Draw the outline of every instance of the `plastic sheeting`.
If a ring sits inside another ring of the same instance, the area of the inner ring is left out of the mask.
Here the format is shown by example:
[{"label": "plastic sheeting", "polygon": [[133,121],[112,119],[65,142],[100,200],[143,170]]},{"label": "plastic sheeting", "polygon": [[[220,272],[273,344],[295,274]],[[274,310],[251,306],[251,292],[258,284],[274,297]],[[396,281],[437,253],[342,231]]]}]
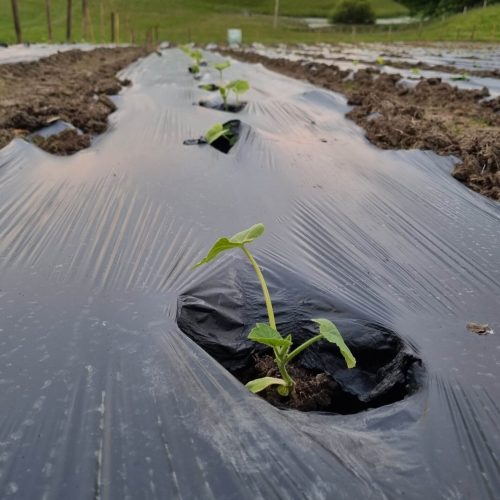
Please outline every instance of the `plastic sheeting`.
[{"label": "plastic sheeting", "polygon": [[[390,74],[399,74],[409,84],[416,85],[421,78],[439,78],[453,86],[468,90],[479,90],[487,87],[491,97],[496,97],[500,95],[500,80],[492,77],[482,77],[467,74],[468,71],[487,70],[492,71],[500,68],[500,50],[492,46],[487,49],[463,50],[442,50],[435,47],[428,48],[414,47],[402,44],[385,45],[381,44],[364,44],[352,46],[347,44],[332,45],[326,44],[321,44],[310,46],[291,46],[281,45],[276,48],[266,47],[260,44],[255,44],[242,50],[273,58],[282,58],[295,61],[315,62],[319,64],[333,65],[343,70],[357,71],[364,68],[373,67],[373,63],[380,57],[384,60],[384,64],[375,66],[379,71]],[[431,65],[446,65],[463,71],[463,75],[448,72],[437,69],[421,69],[416,76],[410,69],[399,68],[391,65],[398,62],[414,64],[421,62]]]},{"label": "plastic sheeting", "polygon": [[[234,62],[226,77],[248,79],[253,86],[241,118],[246,131],[227,156],[207,146],[187,147],[181,143],[234,116],[192,105],[204,95],[187,71],[188,59],[177,49],[135,63],[123,74],[135,84],[123,91],[109,131],[95,141],[92,147],[71,157],[54,157],[19,139],[0,151],[0,497],[5,498],[222,499],[439,498],[448,499],[495,498],[500,490],[499,380],[500,346],[498,334],[480,337],[465,330],[467,321],[487,323],[499,332],[500,205],[468,190],[449,175],[454,160],[421,151],[381,151],[367,143],[360,129],[343,117],[348,108],[343,97],[250,65]],[[275,278],[291,273],[308,289],[320,292],[352,317],[363,318],[397,332],[424,361],[428,375],[421,390],[403,401],[353,415],[328,415],[279,410],[248,391],[217,362],[180,331],[175,320],[178,297],[224,273],[228,282],[239,279],[245,262],[229,256],[193,272],[191,267],[220,235],[229,235],[260,221],[268,232],[252,247],[273,289]]]}]

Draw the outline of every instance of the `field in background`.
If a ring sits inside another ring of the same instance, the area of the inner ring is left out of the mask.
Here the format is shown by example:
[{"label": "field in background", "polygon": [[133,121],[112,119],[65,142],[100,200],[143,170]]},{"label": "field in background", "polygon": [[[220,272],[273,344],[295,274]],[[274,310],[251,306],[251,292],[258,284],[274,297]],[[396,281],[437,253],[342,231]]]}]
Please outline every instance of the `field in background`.
[{"label": "field in background", "polygon": [[[227,28],[242,28],[245,42],[273,43],[278,42],[298,43],[376,41],[476,41],[489,42],[500,41],[500,5],[470,10],[466,15],[460,14],[445,19],[408,27],[359,27],[353,32],[351,27],[309,31],[304,24],[289,16],[323,16],[331,10],[332,1],[312,0],[305,2],[297,0],[281,0],[281,17],[278,29],[273,29],[271,14],[275,0],[162,0],[89,0],[91,29],[85,41],[94,42],[110,42],[110,14],[113,10],[119,13],[119,42],[145,42],[146,32],[156,26],[159,39],[180,42],[194,41],[199,43],[214,42],[225,42]],[[19,4],[24,41],[32,42],[47,41],[47,32],[44,0],[22,0]],[[65,38],[66,0],[52,0],[53,42],[63,42]],[[4,1],[0,3],[0,41],[11,43],[15,41],[10,2]],[[406,10],[392,0],[372,0],[379,16],[388,17],[406,14]],[[73,41],[82,41],[81,1],[74,1]]]}]

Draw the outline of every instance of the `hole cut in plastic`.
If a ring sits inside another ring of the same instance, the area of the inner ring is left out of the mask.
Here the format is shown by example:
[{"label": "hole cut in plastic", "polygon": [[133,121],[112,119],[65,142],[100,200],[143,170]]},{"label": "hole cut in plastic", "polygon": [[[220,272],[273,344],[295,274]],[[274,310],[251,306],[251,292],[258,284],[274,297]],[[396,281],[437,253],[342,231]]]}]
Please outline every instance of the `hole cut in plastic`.
[{"label": "hole cut in plastic", "polygon": [[[326,412],[338,414],[351,414],[397,402],[414,393],[419,388],[423,373],[422,362],[397,334],[381,325],[356,317],[347,311],[342,311],[334,306],[334,298],[317,293],[296,279],[292,286],[288,278],[279,292],[273,290],[273,281],[268,282],[275,308],[278,331],[284,336],[291,334],[295,348],[317,333],[317,326],[310,318],[325,317],[336,324],[357,361],[356,368],[348,369],[338,347],[325,341],[320,341],[304,351],[290,364],[290,374],[295,382],[295,394],[289,397],[279,396],[274,385],[258,394],[277,408]],[[229,283],[213,278],[178,298],[177,322],[180,329],[240,381],[244,384],[253,379],[267,376],[278,377],[272,349],[248,340],[248,334],[257,322],[267,323],[264,304],[258,285],[254,285],[250,274],[247,281],[233,278]]]},{"label": "hole cut in plastic", "polygon": [[199,106],[216,110],[221,111],[232,113],[238,113],[242,111],[246,107],[247,103],[243,101],[238,103],[229,103],[225,106],[224,103],[208,101],[207,100],[203,100],[198,102]]},{"label": "hole cut in plastic", "polygon": [[239,120],[231,120],[222,124],[222,126],[227,129],[227,133],[210,142],[205,137],[201,137],[197,139],[188,139],[183,141],[183,144],[188,146],[197,145],[205,145],[207,144],[225,154],[229,153],[239,139],[241,123]]}]

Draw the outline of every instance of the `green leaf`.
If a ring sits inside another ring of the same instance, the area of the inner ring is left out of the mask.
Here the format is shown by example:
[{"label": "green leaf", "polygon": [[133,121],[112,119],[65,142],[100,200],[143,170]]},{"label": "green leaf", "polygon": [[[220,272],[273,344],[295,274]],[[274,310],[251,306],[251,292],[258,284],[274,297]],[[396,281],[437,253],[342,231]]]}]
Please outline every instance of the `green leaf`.
[{"label": "green leaf", "polygon": [[230,61],[226,61],[228,60],[224,61],[223,62],[214,64],[214,68],[218,70],[218,71],[222,71],[230,67],[231,65]]},{"label": "green leaf", "polygon": [[237,233],[228,239],[232,242],[242,244],[250,243],[259,237],[264,233],[265,229],[264,225],[261,223],[259,223],[254,225],[247,229]]},{"label": "green leaf", "polygon": [[241,94],[247,92],[250,88],[250,86],[248,82],[244,80],[234,80],[227,84],[227,88],[231,90],[237,94]]},{"label": "green leaf", "polygon": [[320,328],[320,334],[327,340],[332,343],[336,344],[339,348],[347,364],[348,368],[352,368],[356,366],[356,360],[350,350],[345,343],[340,332],[334,324],[330,321],[326,319],[313,319],[312,321],[318,324]]},{"label": "green leaf", "polygon": [[190,52],[190,55],[193,60],[194,60],[199,64],[203,57],[202,53],[198,50],[194,50]]},{"label": "green leaf", "polygon": [[[264,225],[260,223],[236,234],[229,238],[227,237],[220,238],[213,246],[205,257],[196,264],[195,263],[194,269],[214,259],[222,252],[235,248],[240,248],[245,244],[253,241],[264,233]],[[208,142],[208,131],[206,137]],[[218,125],[223,128],[219,123]],[[219,137],[224,134],[220,134]],[[211,128],[217,127],[215,126]]]},{"label": "green leaf", "polygon": [[203,84],[198,87],[204,90],[212,92],[216,90],[218,90],[218,86],[217,88],[214,84]]},{"label": "green leaf", "polygon": [[221,124],[216,124],[210,128],[205,134],[205,138],[209,144],[211,144],[220,137],[225,135],[225,134],[229,132],[230,131]]},{"label": "green leaf", "polygon": [[248,339],[272,347],[290,347],[292,343],[290,339],[286,339],[281,336],[278,331],[272,328],[267,324],[258,323],[251,331],[248,336]]},{"label": "green leaf", "polygon": [[248,382],[245,386],[253,393],[257,393],[263,390],[272,385],[279,385],[283,386],[287,384],[281,379],[276,378],[272,377],[265,377],[257,379]]}]

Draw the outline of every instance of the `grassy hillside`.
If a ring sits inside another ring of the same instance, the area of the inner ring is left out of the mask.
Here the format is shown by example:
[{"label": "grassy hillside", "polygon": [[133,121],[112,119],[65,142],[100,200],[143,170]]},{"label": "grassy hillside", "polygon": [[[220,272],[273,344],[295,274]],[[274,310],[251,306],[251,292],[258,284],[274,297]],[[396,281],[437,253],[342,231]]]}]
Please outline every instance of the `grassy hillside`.
[{"label": "grassy hillside", "polygon": [[[307,17],[326,17],[330,14],[334,7],[341,0],[280,0],[280,13],[284,16]],[[275,0],[198,0],[197,3],[211,6],[211,10],[213,9],[219,12],[232,13],[241,13],[243,10],[253,14],[265,14],[272,15],[274,11]],[[393,0],[369,0],[375,10],[377,17],[393,17],[405,15],[409,12],[405,7]]]},{"label": "grassy hillside", "polygon": [[[264,20],[253,15],[271,15],[274,11],[274,0],[89,0],[94,40],[99,41],[102,30],[106,36],[109,30],[109,16],[112,9],[120,14],[120,30],[123,39],[129,39],[131,29],[141,33],[150,26],[159,25],[163,33],[173,32],[177,34],[181,33],[198,32],[198,23],[203,24],[202,33],[210,34],[213,28],[220,27],[222,21],[243,26],[256,27]],[[45,0],[18,0],[24,39],[30,41],[44,41],[47,37],[45,10]],[[339,0],[281,0],[280,16],[316,16],[323,17],[328,15]],[[51,0],[54,40],[63,41],[65,34],[66,0]],[[14,34],[10,1],[0,0],[0,40],[14,42]],[[390,17],[407,14],[407,10],[394,0],[371,0],[378,17]],[[81,1],[73,0],[74,40],[81,40]],[[101,22],[101,3],[103,13]]]},{"label": "grassy hillside", "polygon": [[[193,41],[201,43],[210,41],[225,42],[227,28],[242,28],[245,42],[259,41],[263,43],[284,42],[302,42],[306,43],[350,41],[393,41],[397,40],[414,41],[470,41],[473,34],[476,41],[500,41],[500,5],[471,10],[465,15],[459,14],[444,20],[434,21],[421,27],[399,28],[368,28],[358,29],[353,39],[350,27],[342,31],[337,29],[324,32],[308,31],[304,25],[290,17],[283,17],[277,30],[272,29],[272,17],[268,13],[273,10],[274,0],[90,0],[92,33],[88,38],[88,42],[110,41],[110,12],[115,9],[120,15],[120,42],[130,42],[133,32],[138,43],[143,41],[147,29],[157,25],[160,39],[180,42]],[[44,5],[45,0],[19,0],[24,41],[47,41],[47,32]],[[321,14],[326,5],[331,6],[335,0],[310,0],[306,2],[295,0],[281,0],[283,15],[299,14],[305,16],[313,13]],[[66,0],[51,0],[52,10],[54,41],[61,42],[65,39]],[[9,1],[0,0],[0,41],[14,42],[15,38]],[[80,0],[73,0],[74,7],[73,40],[82,41],[81,32]],[[371,0],[385,16],[401,12],[396,3],[391,0]],[[100,1],[103,7],[101,16]]]}]

